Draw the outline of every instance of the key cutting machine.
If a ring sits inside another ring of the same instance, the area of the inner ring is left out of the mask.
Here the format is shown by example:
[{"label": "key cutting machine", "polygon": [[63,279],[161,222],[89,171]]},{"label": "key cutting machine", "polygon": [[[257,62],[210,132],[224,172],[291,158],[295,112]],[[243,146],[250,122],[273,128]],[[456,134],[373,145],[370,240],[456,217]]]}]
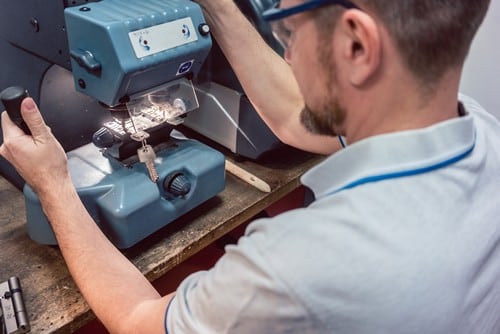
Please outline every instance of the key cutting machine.
[{"label": "key cutting machine", "polygon": [[[0,52],[2,59],[0,67],[0,90],[10,86],[23,86],[38,103],[46,121],[67,152],[69,166],[73,181],[84,204],[98,225],[118,248],[128,248],[221,191],[224,186],[224,158],[222,154],[195,140],[176,140],[170,137],[172,129],[183,121],[188,113],[198,108],[198,100],[192,83],[210,50],[212,42],[199,5],[189,0],[103,0],[99,1],[65,0],[40,1],[36,0],[0,0]],[[57,244],[35,193],[29,186],[24,186],[29,236],[36,241],[45,244]],[[1,173],[19,188],[23,187],[23,181],[6,161],[2,160],[0,166]],[[5,95],[5,104],[13,104],[25,94],[23,89],[11,87]]]}]

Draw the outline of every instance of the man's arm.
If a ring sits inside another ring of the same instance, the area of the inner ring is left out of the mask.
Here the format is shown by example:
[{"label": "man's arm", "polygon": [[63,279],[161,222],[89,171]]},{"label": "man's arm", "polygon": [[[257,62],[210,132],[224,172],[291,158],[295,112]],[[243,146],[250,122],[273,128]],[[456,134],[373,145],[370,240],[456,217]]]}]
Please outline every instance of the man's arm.
[{"label": "man's arm", "polygon": [[270,48],[252,25],[239,10],[232,0],[196,0],[204,9],[206,18],[212,33],[232,67],[240,82],[246,94],[261,117],[273,132],[285,143],[304,150],[324,154],[329,154],[339,149],[340,145],[337,138],[331,137],[314,135],[307,131],[300,121],[300,113],[304,106],[304,102],[298,86],[290,67],[275,51]]},{"label": "man's arm", "polygon": [[84,207],[72,183],[67,166],[66,156],[62,148],[43,121],[42,117],[32,99],[28,98],[23,101],[21,111],[24,119],[31,131],[32,136],[27,135],[12,123],[6,112],[1,113],[4,142],[0,148],[0,154],[14,166],[27,183],[31,185],[38,195],[44,210],[54,230],[58,243],[71,274],[83,295],[96,315],[111,333],[164,333],[164,319],[167,306],[172,296],[161,297],[149,282],[123,254],[113,246],[97,226]]}]

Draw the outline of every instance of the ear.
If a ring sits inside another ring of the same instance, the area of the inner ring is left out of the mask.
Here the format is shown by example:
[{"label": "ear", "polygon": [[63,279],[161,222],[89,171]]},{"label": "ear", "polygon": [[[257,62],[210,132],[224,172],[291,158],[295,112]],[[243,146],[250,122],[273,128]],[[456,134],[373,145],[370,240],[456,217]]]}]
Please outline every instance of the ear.
[{"label": "ear", "polygon": [[381,36],[376,23],[370,15],[358,10],[347,10],[342,15],[339,22],[339,31],[342,35],[341,54],[343,58],[342,62],[348,66],[348,70],[347,77],[351,84],[357,86],[361,86],[374,76],[377,72],[381,64],[382,53]]}]

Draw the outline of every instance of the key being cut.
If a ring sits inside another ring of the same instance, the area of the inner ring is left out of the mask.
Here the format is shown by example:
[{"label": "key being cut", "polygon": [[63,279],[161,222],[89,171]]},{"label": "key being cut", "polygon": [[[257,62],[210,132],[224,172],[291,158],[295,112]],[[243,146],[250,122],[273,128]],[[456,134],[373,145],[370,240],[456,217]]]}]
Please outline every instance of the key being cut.
[{"label": "key being cut", "polygon": [[151,145],[148,145],[143,142],[143,145],[137,150],[137,154],[140,162],[144,163],[145,164],[149,174],[151,181],[156,183],[159,177],[157,171],[155,167],[154,162],[156,158],[156,155]]}]

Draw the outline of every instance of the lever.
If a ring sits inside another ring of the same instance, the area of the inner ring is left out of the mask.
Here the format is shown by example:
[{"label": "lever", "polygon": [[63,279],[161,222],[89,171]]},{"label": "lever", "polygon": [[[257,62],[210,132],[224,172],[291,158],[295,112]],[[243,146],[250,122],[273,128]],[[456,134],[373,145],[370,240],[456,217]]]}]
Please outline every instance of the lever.
[{"label": "lever", "polygon": [[27,134],[32,135],[28,127],[24,121],[21,115],[21,104],[24,99],[29,96],[28,92],[25,88],[18,86],[12,86],[7,88],[0,93],[0,99],[12,121],[18,126]]},{"label": "lever", "polygon": [[102,69],[102,65],[95,59],[93,55],[90,51],[78,50],[71,50],[70,53],[71,58],[75,60],[79,66],[85,69],[90,73],[95,75],[99,75]]}]

